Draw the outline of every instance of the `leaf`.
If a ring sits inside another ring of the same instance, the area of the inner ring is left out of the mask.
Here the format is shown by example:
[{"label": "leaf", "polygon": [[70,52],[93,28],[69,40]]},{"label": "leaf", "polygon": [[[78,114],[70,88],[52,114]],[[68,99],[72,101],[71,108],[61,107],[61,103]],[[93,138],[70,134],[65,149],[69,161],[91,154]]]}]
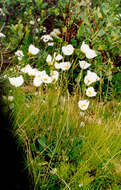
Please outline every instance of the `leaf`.
[{"label": "leaf", "polygon": [[71,40],[71,44],[75,47],[77,46],[77,39],[76,41],[73,37]]},{"label": "leaf", "polygon": [[45,7],[49,4],[46,2],[41,4],[41,9],[47,8]]},{"label": "leaf", "polygon": [[103,29],[102,28],[98,33],[97,37],[98,36],[100,37],[103,36],[105,33]]},{"label": "leaf", "polygon": [[43,147],[47,146],[46,145],[46,138],[44,136],[40,136],[38,139],[39,144]]},{"label": "leaf", "polygon": [[103,18],[102,14],[99,7],[98,6],[97,11],[98,18]]}]

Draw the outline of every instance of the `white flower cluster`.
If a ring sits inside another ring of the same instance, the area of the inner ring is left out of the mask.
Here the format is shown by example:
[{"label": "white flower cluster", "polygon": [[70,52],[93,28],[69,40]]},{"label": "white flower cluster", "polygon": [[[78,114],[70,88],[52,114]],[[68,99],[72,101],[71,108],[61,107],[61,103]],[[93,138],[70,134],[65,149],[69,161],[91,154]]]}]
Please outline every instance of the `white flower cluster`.
[{"label": "white flower cluster", "polygon": [[58,54],[55,52],[54,51],[53,58],[49,53],[46,59],[46,63],[47,61],[48,65],[52,65],[56,64],[57,61],[61,61],[63,58],[63,56],[59,54]]},{"label": "white flower cluster", "polygon": [[54,28],[56,29],[53,29],[52,33],[51,31],[50,34],[46,34],[41,37],[41,38],[43,41],[43,42],[48,44],[48,46],[53,46],[54,45],[53,38],[57,38],[58,36],[59,34],[60,36],[60,30],[58,28]]},{"label": "white flower cluster", "polygon": [[24,56],[23,51],[21,50],[17,50],[17,52],[15,52],[15,55],[19,58],[17,59],[21,61]]},{"label": "white flower cluster", "polygon": [[70,66],[71,68],[71,63],[69,61],[65,61],[67,62],[55,63],[55,68],[58,69],[62,69],[63,71],[68,70],[69,70]]},{"label": "white flower cluster", "polygon": [[52,82],[56,82],[58,80],[59,74],[57,71],[51,71],[50,76],[47,74],[45,70],[41,71],[40,71],[35,68],[33,69],[29,64],[27,65],[23,68],[21,70],[22,72],[28,74],[29,76],[33,76],[34,77],[33,84],[34,86],[38,87],[43,83],[48,84]]},{"label": "white flower cluster", "polygon": [[[50,72],[50,76],[47,74],[45,70],[41,71],[40,71],[35,68],[33,69],[29,64],[27,65],[23,68],[21,69],[21,73],[22,72],[29,75],[29,76],[34,77],[33,81],[33,85],[37,87],[38,87],[43,83],[48,84],[53,82],[53,83],[57,81],[59,77],[59,73],[56,71],[55,70]],[[19,86],[23,85],[24,81],[23,76],[21,75],[18,77],[14,77],[10,78],[10,77],[8,78],[11,85],[12,85],[16,87],[20,87]]]},{"label": "white flower cluster", "polygon": [[46,43],[53,40],[53,39],[48,33],[47,35],[43,35],[41,38],[43,41],[44,42]]},{"label": "white flower cluster", "polygon": [[[60,54],[59,54],[56,52],[54,52],[53,57],[49,54],[46,59],[46,63],[47,61],[48,65],[52,65],[57,69],[62,69],[63,71],[68,70],[69,70],[70,66],[71,68],[71,63],[69,61],[65,61],[59,62],[60,61],[65,58]],[[74,50],[73,46],[70,44],[66,46],[64,46],[62,47],[62,51],[64,55],[68,55],[68,56],[73,54]]]},{"label": "white flower cluster", "polygon": [[30,76],[35,76],[38,71],[36,68],[34,69],[28,64],[23,68],[21,70],[22,72],[28,74]]},{"label": "white flower cluster", "polygon": [[[44,32],[45,34],[46,30],[46,27],[42,26],[40,26],[39,30],[40,32]],[[36,20],[39,22],[41,20]]]},{"label": "white flower cluster", "polygon": [[49,54],[46,59],[46,63],[47,61],[48,65],[52,65],[57,69],[62,69],[63,71],[67,70],[71,67],[71,63],[69,62],[63,62],[65,61],[58,63],[59,60],[60,62],[63,58],[63,56],[59,54],[58,55],[55,51],[53,57]]},{"label": "white flower cluster", "polygon": [[7,96],[3,95],[2,97],[5,102],[7,101],[8,103],[9,109],[11,109],[11,111],[14,107],[14,97],[11,95]]},{"label": "white flower cluster", "polygon": [[16,86],[14,87],[18,87],[21,86],[24,82],[24,80],[21,74],[19,77],[15,77],[9,78],[11,77],[8,78],[11,85]]},{"label": "white flower cluster", "polygon": [[[91,72],[89,69],[87,72],[87,74],[84,78],[84,82],[86,86],[88,86],[97,81],[100,80],[100,79],[95,72]],[[81,50],[84,54],[85,52],[86,57],[89,59],[96,57],[97,55],[95,51],[91,49],[90,48],[87,44],[86,45],[84,41],[81,46]],[[78,105],[81,110],[85,110],[87,109],[89,105],[89,101],[87,100],[80,100],[78,103]],[[91,86],[92,87],[88,87],[86,90],[86,94],[88,97],[92,97],[96,96],[97,93],[96,93],[94,88]],[[79,64],[82,70],[86,69],[92,65],[90,64],[85,61],[79,61]]]},{"label": "white flower cluster", "polygon": [[97,56],[96,52],[94,50],[90,49],[90,48],[87,44],[86,45],[84,41],[81,46],[81,50],[84,54],[85,52],[86,57],[89,59],[91,59]]},{"label": "white flower cluster", "polygon": [[[28,55],[36,55],[41,51],[33,45],[31,44],[28,49]],[[20,62],[24,56],[23,51],[21,50],[17,50],[15,53],[15,54],[17,57]]]},{"label": "white flower cluster", "polygon": [[58,28],[57,28],[53,29],[53,30],[50,34],[50,36],[55,37],[57,38],[58,36],[58,34],[59,36],[61,32],[60,31]]},{"label": "white flower cluster", "polygon": [[2,98],[5,100],[7,100],[11,102],[15,99],[14,98],[13,96],[8,96],[8,97],[3,95]]},{"label": "white flower cluster", "polygon": [[[21,69],[21,72],[25,73],[32,77],[34,77],[33,81],[33,85],[37,87],[39,87],[42,83],[47,84],[54,82],[53,83],[57,81],[59,77],[59,75],[58,71],[54,70],[53,69],[50,73],[50,76],[47,74],[45,70],[41,71],[40,71],[35,68],[32,68],[29,64],[27,65]],[[60,54],[56,52],[55,51],[52,57],[49,53],[46,59],[46,61],[49,66],[53,66],[58,70],[60,69],[64,71],[69,70],[71,66],[71,63],[68,61],[64,61],[64,57]],[[97,81],[100,79],[95,72],[89,71],[88,69],[87,74],[84,78],[84,82],[86,86],[88,86]],[[81,51],[85,53],[86,57],[89,59],[93,58],[97,56],[95,51],[91,49],[90,48],[84,41],[81,46]],[[53,39],[52,37],[54,37],[60,34],[60,32],[58,29],[54,29],[50,34],[51,35],[44,35],[40,38],[46,43],[51,43],[50,41],[54,40]],[[21,75],[18,77],[9,78],[10,83],[14,86],[17,87],[21,86],[24,82],[22,75]],[[69,56],[73,54],[74,50],[74,48],[71,44],[67,44],[69,45],[62,46],[62,52],[65,56]],[[39,49],[32,44],[31,44],[28,49],[28,55],[37,55],[40,51]],[[88,108],[89,104],[89,100],[80,100],[78,103],[78,105],[81,110],[85,110]],[[97,94],[92,86],[91,86],[86,89],[86,95],[89,97],[93,97]],[[90,67],[92,65],[84,60],[81,61],[79,61],[80,69],[81,67],[82,71]],[[24,56],[22,50],[18,50],[15,54],[15,55],[19,58],[17,59],[21,61]]]}]

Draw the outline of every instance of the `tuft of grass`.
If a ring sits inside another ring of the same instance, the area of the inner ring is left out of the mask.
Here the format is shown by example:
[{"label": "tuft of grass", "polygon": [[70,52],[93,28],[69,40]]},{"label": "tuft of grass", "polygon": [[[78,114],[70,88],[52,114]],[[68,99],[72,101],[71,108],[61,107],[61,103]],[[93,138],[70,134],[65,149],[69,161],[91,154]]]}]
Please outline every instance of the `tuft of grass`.
[{"label": "tuft of grass", "polygon": [[[106,103],[91,99],[91,102],[88,111],[84,111],[84,115],[81,115],[77,103],[81,98],[77,95],[69,96],[68,90],[63,96],[61,87],[57,89],[47,87],[43,90],[41,87],[38,89],[34,89],[28,88],[28,90],[23,87],[13,90],[15,108],[13,109],[14,125],[14,131],[18,138],[18,143],[25,148],[24,149],[27,156],[26,167],[28,167],[33,180],[33,189],[40,190],[65,190],[69,189],[73,190],[84,189],[82,190],[115,189],[119,190],[121,186],[120,182],[121,172],[121,156],[120,158],[121,153],[120,146],[121,142],[120,123],[120,113],[121,107],[120,103],[115,100]],[[82,121],[86,126],[81,126]]]}]

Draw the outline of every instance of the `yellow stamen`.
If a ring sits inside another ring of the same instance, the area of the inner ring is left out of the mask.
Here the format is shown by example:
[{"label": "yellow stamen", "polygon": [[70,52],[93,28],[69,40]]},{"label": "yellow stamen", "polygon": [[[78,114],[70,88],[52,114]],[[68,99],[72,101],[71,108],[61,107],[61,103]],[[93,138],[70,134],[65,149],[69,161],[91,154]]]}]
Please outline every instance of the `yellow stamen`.
[{"label": "yellow stamen", "polygon": [[32,52],[28,52],[28,55],[32,55]]}]

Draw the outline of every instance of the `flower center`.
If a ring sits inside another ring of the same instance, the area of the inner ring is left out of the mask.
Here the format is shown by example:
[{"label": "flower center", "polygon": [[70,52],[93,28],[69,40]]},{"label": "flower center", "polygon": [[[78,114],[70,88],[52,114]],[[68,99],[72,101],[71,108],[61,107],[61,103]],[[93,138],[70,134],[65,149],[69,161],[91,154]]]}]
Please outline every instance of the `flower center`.
[{"label": "flower center", "polygon": [[92,92],[90,91],[88,91],[89,95],[92,95]]},{"label": "flower center", "polygon": [[84,108],[87,106],[84,104],[81,106]]},{"label": "flower center", "polygon": [[47,81],[47,78],[44,78],[45,81]]},{"label": "flower center", "polygon": [[28,52],[28,55],[32,55],[32,52]]}]

